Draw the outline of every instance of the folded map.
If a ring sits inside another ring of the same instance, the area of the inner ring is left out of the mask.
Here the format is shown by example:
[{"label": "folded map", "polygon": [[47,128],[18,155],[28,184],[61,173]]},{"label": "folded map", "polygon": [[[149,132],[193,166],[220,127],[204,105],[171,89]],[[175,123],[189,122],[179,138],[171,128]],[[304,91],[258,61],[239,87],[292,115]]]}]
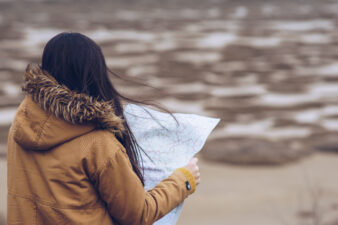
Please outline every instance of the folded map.
[{"label": "folded map", "polygon": [[[167,177],[176,169],[185,166],[193,156],[201,150],[207,138],[221,119],[216,118],[212,118],[191,114],[175,113],[172,115],[154,110],[147,107],[129,104],[125,107],[124,114],[125,118],[139,145],[145,152],[141,151],[141,156],[143,160],[143,165],[145,181],[145,190],[153,189],[159,182]],[[172,225],[176,224],[183,206],[183,203],[155,223],[155,225]]]}]

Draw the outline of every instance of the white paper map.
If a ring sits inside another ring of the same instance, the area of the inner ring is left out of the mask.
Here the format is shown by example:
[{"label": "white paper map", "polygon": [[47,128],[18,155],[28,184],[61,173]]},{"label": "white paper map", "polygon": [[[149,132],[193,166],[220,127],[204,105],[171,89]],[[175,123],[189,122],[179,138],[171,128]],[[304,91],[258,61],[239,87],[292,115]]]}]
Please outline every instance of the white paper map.
[{"label": "white paper map", "polygon": [[[124,113],[125,118],[138,143],[143,149],[149,157],[149,158],[141,151],[143,162],[145,181],[145,189],[148,190],[153,188],[162,180],[168,177],[176,169],[185,166],[193,156],[201,150],[208,136],[221,119],[212,118],[190,114],[174,113],[176,120],[168,113],[159,112],[145,107],[132,104],[128,104],[125,108]],[[155,225],[174,225],[177,221],[183,205],[183,203],[155,223]]]}]

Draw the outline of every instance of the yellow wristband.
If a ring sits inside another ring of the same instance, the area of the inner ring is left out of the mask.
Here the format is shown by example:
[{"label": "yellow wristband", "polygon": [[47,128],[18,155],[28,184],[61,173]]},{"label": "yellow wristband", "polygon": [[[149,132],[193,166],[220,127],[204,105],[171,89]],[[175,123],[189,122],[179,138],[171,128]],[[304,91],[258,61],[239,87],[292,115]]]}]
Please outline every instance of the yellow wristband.
[{"label": "yellow wristband", "polygon": [[184,168],[179,168],[175,170],[178,171],[184,174],[188,181],[191,187],[191,192],[193,193],[196,189],[196,182],[194,177],[190,171],[188,169]]}]

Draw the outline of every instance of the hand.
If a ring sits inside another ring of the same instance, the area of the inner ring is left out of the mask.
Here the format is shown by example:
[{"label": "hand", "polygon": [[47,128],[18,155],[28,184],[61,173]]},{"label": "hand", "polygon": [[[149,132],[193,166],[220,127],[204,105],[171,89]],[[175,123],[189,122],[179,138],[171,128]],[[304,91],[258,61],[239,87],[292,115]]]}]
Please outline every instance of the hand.
[{"label": "hand", "polygon": [[193,158],[189,161],[189,162],[184,168],[188,169],[191,172],[195,179],[196,183],[197,186],[200,182],[200,175],[199,168],[197,164],[198,160],[199,159],[195,157]]}]

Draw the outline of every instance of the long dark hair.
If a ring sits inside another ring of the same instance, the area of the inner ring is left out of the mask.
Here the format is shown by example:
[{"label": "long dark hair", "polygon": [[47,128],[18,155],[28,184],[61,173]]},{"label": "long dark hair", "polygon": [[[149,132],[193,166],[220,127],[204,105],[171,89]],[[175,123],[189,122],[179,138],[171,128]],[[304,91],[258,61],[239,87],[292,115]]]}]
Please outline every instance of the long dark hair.
[{"label": "long dark hair", "polygon": [[[105,59],[100,47],[91,39],[79,33],[60,33],[51,39],[46,45],[43,52],[41,68],[49,73],[61,84],[63,84],[70,89],[79,93],[84,93],[104,101],[113,101],[115,109],[115,114],[124,119],[123,112],[122,100],[135,103],[143,103],[123,96],[115,89],[110,80],[108,74],[110,72],[106,65]],[[134,171],[144,185],[144,179],[141,167],[142,159],[139,151],[141,150],[137,143],[135,138],[126,121],[124,120],[125,131],[122,138],[117,137],[121,143],[125,148],[128,155]]]}]

